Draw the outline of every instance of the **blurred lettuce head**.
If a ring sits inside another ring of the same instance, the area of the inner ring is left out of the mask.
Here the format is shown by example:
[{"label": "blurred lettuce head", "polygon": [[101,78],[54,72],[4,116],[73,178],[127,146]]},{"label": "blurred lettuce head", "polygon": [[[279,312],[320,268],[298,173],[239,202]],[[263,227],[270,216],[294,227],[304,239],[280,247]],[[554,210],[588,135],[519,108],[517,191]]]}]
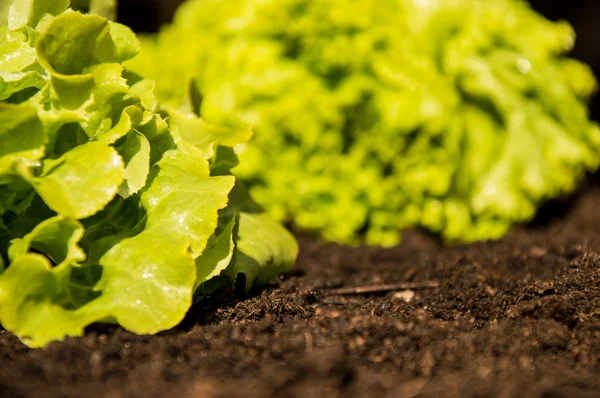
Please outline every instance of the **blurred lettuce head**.
[{"label": "blurred lettuce head", "polygon": [[597,85],[589,67],[565,56],[573,46],[575,34],[567,22],[549,22],[520,0],[190,0],[181,6],[172,25],[164,27],[158,36],[144,38],[141,54],[129,63],[132,68],[156,79],[158,96],[175,107],[184,103],[186,82],[191,78],[202,92],[201,115],[214,122],[254,127],[255,140],[237,149],[241,162],[234,172],[249,184],[252,196],[278,220],[292,220],[298,227],[319,233],[326,239],[355,244],[362,239],[374,244],[389,245],[398,242],[402,228],[425,227],[449,241],[469,241],[498,238],[514,224],[530,220],[542,202],[572,191],[586,171],[597,169],[600,158],[600,130],[589,118],[586,104]]}]

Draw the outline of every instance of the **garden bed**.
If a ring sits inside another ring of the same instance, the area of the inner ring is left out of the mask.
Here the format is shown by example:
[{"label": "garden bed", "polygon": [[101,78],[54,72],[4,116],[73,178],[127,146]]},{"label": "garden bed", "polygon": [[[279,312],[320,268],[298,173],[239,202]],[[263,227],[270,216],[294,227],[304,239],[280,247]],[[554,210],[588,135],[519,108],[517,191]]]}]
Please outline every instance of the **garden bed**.
[{"label": "garden bed", "polygon": [[[45,350],[29,350],[7,331],[0,331],[0,396],[14,397],[61,396],[93,397],[202,396],[320,396],[485,397],[600,397],[600,185],[593,178],[568,204],[560,203],[548,207],[536,224],[517,230],[498,242],[444,248],[427,235],[417,232],[406,233],[403,244],[393,249],[349,248],[301,237],[301,254],[295,271],[248,298],[238,299],[233,292],[223,291],[197,306],[177,329],[154,336],[136,336],[115,327],[93,327],[85,337],[52,344]],[[415,283],[414,296],[405,291],[344,294],[335,289],[405,283]]]}]

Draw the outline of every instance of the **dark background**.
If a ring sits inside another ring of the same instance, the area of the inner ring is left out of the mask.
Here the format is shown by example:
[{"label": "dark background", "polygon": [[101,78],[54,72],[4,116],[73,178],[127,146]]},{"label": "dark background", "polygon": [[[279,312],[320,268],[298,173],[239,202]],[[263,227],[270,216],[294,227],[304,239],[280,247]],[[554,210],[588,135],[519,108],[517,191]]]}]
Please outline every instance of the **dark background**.
[{"label": "dark background", "polygon": [[[533,7],[548,18],[552,20],[565,19],[571,23],[575,29],[578,36],[575,49],[572,56],[585,62],[592,66],[597,76],[600,76],[600,30],[597,26],[600,22],[600,0],[529,0]],[[183,0],[120,0],[119,5],[118,16],[119,20],[138,32],[155,32],[162,23],[170,20],[177,6]],[[591,105],[592,113],[595,120],[600,120],[600,96],[596,96]]]},{"label": "dark background", "polygon": [[[577,33],[577,40],[572,56],[587,63],[593,67],[596,76],[600,77],[600,0],[529,0],[534,8],[551,20],[565,19],[571,23]],[[591,107],[592,115],[595,120],[600,120],[600,96],[597,95],[592,102]]]}]

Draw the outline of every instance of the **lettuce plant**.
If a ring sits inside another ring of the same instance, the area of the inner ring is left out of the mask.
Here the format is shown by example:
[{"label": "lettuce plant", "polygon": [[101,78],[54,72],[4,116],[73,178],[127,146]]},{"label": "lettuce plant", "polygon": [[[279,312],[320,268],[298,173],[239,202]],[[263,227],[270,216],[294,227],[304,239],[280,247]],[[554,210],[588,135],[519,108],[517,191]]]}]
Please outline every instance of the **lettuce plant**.
[{"label": "lettuce plant", "polygon": [[292,219],[301,228],[318,232],[326,239],[354,243],[363,237],[370,243],[385,245],[397,243],[402,228],[423,226],[450,241],[469,241],[501,237],[511,225],[531,219],[542,202],[572,191],[580,177],[599,166],[600,130],[589,120],[586,103],[597,86],[589,67],[565,56],[574,44],[574,33],[566,22],[550,22],[530,9],[523,0],[190,0],[180,8],[172,25],[143,42],[141,55],[132,61],[132,68],[158,79],[158,96],[165,101],[178,106],[185,99],[184,83],[192,77],[203,94],[201,113],[208,120],[233,126],[245,124],[255,128],[256,139],[239,150],[241,164],[233,171],[250,184],[252,196],[278,220]]},{"label": "lettuce plant", "polygon": [[[124,68],[122,63],[136,55],[140,42],[128,28],[97,15],[86,15],[68,8],[69,0],[12,0],[0,12],[0,323],[31,347],[43,346],[51,341],[82,334],[84,327],[95,322],[114,322],[135,333],[152,334],[179,324],[195,297],[203,297],[221,285],[237,281],[249,289],[255,283],[264,283],[293,264],[298,250],[293,237],[252,203],[228,170],[238,162],[231,147],[248,141],[251,131],[226,129],[208,124],[191,111],[191,105],[174,108],[158,105],[153,93],[154,83]],[[111,2],[92,1],[89,10],[107,10],[101,6]]]}]

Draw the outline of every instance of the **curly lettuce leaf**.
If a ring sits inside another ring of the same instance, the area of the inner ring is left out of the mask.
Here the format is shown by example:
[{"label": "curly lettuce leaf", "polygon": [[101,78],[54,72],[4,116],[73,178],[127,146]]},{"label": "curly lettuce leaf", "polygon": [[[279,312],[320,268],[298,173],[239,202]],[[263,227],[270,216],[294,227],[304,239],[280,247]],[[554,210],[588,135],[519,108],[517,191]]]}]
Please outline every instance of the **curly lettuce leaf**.
[{"label": "curly lettuce leaf", "polygon": [[85,254],[78,244],[84,232],[80,223],[71,219],[58,216],[46,220],[38,225],[28,234],[22,238],[13,240],[9,249],[10,265],[0,278],[0,318],[4,327],[17,333],[24,342],[33,347],[41,346],[54,339],[61,339],[66,335],[81,335],[83,321],[79,314],[69,310],[69,275],[74,264],[85,260]]},{"label": "curly lettuce leaf", "polygon": [[47,257],[36,254],[26,254],[15,259],[1,276],[0,281],[0,315],[3,327],[18,335],[23,342],[31,347],[41,347],[53,340],[60,340],[67,336],[77,336],[82,334],[82,325],[90,323],[90,320],[80,318],[78,313],[66,310],[60,303],[66,290],[66,280],[62,272],[55,271]]},{"label": "curly lettuce leaf", "polygon": [[8,26],[12,31],[22,27],[27,26],[35,28],[43,17],[47,14],[57,15],[66,10],[69,5],[69,0],[55,0],[51,1],[43,0],[25,0],[21,1],[17,1],[9,2],[10,4],[8,11]]},{"label": "curly lettuce leaf", "polygon": [[241,212],[240,216],[238,237],[236,251],[236,261],[229,273],[235,276],[242,273],[245,277],[246,289],[249,289],[257,283],[264,284],[292,266],[298,254],[298,246],[292,235],[279,224],[274,221],[265,213],[256,214]]},{"label": "curly lettuce leaf", "polygon": [[80,219],[88,217],[96,213],[106,206],[115,196],[124,177],[124,169],[123,160],[115,149],[101,142],[88,142],[73,149],[57,159],[49,159],[44,161],[42,174],[38,177],[30,177],[30,181],[38,193],[49,207],[61,215],[75,219]]},{"label": "curly lettuce leaf", "polygon": [[214,235],[209,241],[206,248],[200,257],[196,258],[196,276],[195,289],[197,289],[202,285],[221,275],[229,266],[232,262],[236,245],[237,227],[238,220],[233,218],[218,235]]},{"label": "curly lettuce leaf", "polygon": [[15,105],[0,103],[0,175],[10,173],[13,167],[16,162],[34,162],[42,158],[45,152],[44,146],[46,142],[47,136],[43,126],[38,116],[35,108],[27,105]]},{"label": "curly lettuce leaf", "polygon": [[72,219],[61,216],[56,216],[43,221],[39,224],[28,234],[24,237],[12,241],[8,251],[8,256],[11,262],[22,256],[27,256],[29,252],[33,250],[46,256],[55,266],[58,270],[64,268],[73,263],[83,262],[86,258],[84,251],[78,245],[84,233],[84,229],[80,223]]},{"label": "curly lettuce leaf", "polygon": [[122,158],[125,163],[124,176],[124,182],[119,188],[119,195],[126,198],[136,193],[144,187],[150,170],[150,143],[144,135],[134,130],[127,134],[124,141],[117,149]]},{"label": "curly lettuce leaf", "polygon": [[15,31],[11,31],[4,26],[0,26],[0,53],[5,54],[0,60],[0,100],[4,100],[9,99],[12,95],[20,92],[28,88],[40,89],[45,83],[45,79],[40,69],[36,67],[36,54],[35,50],[31,45],[31,40],[30,36],[27,32]]}]

